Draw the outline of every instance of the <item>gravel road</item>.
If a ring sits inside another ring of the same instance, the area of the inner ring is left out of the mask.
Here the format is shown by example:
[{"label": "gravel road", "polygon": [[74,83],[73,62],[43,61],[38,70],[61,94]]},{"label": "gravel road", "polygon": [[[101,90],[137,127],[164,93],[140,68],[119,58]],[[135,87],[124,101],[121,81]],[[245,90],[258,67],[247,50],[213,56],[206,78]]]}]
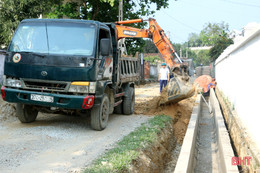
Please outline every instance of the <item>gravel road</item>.
[{"label": "gravel road", "polygon": [[0,121],[0,172],[34,172],[42,173],[55,172],[78,172],[96,158],[107,150],[113,147],[114,144],[124,136],[128,134],[142,123],[147,121],[150,117],[146,116],[142,116],[134,115],[130,116],[116,115],[110,115],[108,127],[103,131],[95,131],[90,128],[89,118],[61,115],[44,114],[40,113],[35,123],[25,124],[20,123],[16,117],[10,117],[4,120]]}]

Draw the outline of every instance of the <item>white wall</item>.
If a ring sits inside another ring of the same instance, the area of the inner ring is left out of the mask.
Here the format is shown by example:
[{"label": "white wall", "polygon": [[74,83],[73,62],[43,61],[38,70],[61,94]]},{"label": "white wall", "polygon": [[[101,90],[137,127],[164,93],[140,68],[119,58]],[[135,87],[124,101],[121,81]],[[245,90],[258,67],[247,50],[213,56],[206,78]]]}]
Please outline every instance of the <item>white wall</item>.
[{"label": "white wall", "polygon": [[244,124],[248,129],[254,140],[260,145],[260,106],[260,33],[250,40],[245,42],[246,43],[233,52],[221,61],[216,60],[216,77],[217,83],[219,88],[233,105],[238,115]]}]

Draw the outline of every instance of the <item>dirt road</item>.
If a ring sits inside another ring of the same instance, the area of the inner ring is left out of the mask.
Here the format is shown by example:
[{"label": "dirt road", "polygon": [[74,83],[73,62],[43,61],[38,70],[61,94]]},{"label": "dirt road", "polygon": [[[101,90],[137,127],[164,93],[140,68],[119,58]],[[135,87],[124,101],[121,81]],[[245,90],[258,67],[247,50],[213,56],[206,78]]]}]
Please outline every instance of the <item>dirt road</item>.
[{"label": "dirt road", "polygon": [[[89,164],[96,158],[107,150],[113,147],[114,144],[132,131],[142,123],[147,121],[152,116],[144,116],[147,115],[168,115],[174,118],[176,122],[174,126],[177,143],[181,146],[183,138],[185,134],[193,105],[194,98],[187,99],[175,104],[157,107],[156,102],[160,96],[158,84],[151,84],[136,88],[136,108],[135,115],[130,116],[118,115],[110,115],[108,126],[104,131],[95,131],[90,128],[90,119],[85,117],[79,117],[64,115],[54,115],[41,113],[37,118],[36,122],[28,124],[23,124],[18,121],[14,114],[15,111],[13,106],[3,106],[5,104],[0,98],[0,172],[37,172],[42,173],[55,172],[79,172],[84,166]],[[177,159],[178,154],[173,158]]]},{"label": "dirt road", "polygon": [[[5,116],[5,118],[0,121],[0,172],[34,172],[44,173],[53,172],[79,172],[81,168],[90,163],[102,153],[110,148],[119,140],[124,136],[128,134],[141,124],[150,118],[146,116],[131,115],[133,116],[114,115],[110,115],[108,127],[103,131],[95,131],[90,129],[89,118],[60,115],[40,114],[37,118],[36,122],[29,124],[23,124],[18,121],[16,117],[12,116]],[[1,100],[0,104],[3,104]]]}]

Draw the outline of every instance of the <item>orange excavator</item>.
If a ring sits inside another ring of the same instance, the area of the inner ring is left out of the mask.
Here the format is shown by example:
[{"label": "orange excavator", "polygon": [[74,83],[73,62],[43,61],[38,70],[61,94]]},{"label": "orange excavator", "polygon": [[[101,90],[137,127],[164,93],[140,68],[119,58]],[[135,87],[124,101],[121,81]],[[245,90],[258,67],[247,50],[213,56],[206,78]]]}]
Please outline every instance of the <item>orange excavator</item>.
[{"label": "orange excavator", "polygon": [[[189,97],[194,94],[194,89],[189,82],[189,77],[187,73],[187,65],[180,58],[174,49],[172,45],[163,30],[158,24],[155,19],[149,18],[148,20],[138,19],[124,21],[120,21],[116,22],[116,26],[118,33],[118,40],[125,38],[150,38],[153,42],[165,60],[170,69],[173,76],[167,86],[163,89],[160,104],[171,103],[177,102],[181,100],[185,99]],[[149,21],[149,29],[140,29],[128,26],[124,26],[124,24],[140,23],[145,21]],[[179,62],[180,63],[175,63],[174,56],[175,55]]]}]

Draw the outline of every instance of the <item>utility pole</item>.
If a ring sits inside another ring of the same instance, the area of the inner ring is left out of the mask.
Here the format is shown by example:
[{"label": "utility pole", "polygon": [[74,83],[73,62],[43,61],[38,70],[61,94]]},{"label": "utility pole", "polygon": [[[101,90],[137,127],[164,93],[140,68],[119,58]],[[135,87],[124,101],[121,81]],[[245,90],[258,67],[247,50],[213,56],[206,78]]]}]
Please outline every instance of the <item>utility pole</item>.
[{"label": "utility pole", "polygon": [[[121,39],[118,41],[119,47],[121,54],[127,55],[127,52],[125,44],[125,38],[124,38],[122,39]],[[118,21],[123,21],[123,0],[119,0],[119,10]]]},{"label": "utility pole", "polygon": [[118,21],[123,21],[123,0],[119,0],[119,12]]}]

